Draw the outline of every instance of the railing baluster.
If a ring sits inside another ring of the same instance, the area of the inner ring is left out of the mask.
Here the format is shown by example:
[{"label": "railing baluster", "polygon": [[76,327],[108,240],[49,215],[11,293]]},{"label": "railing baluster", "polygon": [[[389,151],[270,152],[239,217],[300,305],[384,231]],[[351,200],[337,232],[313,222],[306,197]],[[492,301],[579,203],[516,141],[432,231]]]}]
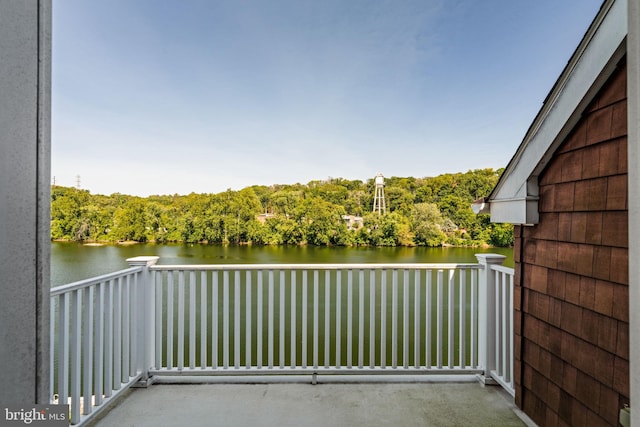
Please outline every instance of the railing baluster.
[{"label": "railing baluster", "polygon": [[196,276],[195,271],[190,271],[189,278],[189,368],[194,370],[196,361]]},{"label": "railing baluster", "polygon": [[372,370],[375,366],[375,326],[376,322],[375,317],[375,297],[376,293],[375,270],[371,269],[369,270],[370,282],[370,303],[369,338],[370,343],[369,348],[369,366]]},{"label": "railing baluster", "polygon": [[240,284],[240,271],[236,269],[234,276],[234,358],[233,356],[235,369],[239,369],[240,365],[241,354],[240,337],[241,326],[240,321],[240,305],[241,301]]},{"label": "railing baluster", "polygon": [[455,269],[449,269],[448,272],[449,279],[448,282],[448,290],[449,292],[448,303],[448,366],[451,370],[454,366],[455,346],[454,348],[455,320],[455,302],[454,298],[455,290]]},{"label": "railing baluster", "polygon": [[325,307],[325,318],[324,333],[325,337],[324,344],[324,367],[328,368],[330,364],[330,316],[331,300],[330,293],[331,289],[330,282],[330,270],[325,270],[325,299],[324,303]]},{"label": "railing baluster", "polygon": [[185,306],[185,283],[184,270],[179,270],[178,273],[178,344],[178,361],[177,366],[179,370],[184,370],[184,348],[185,340],[184,336]]},{"label": "railing baluster", "polygon": [[397,368],[397,364],[398,336],[398,294],[398,278],[397,271],[395,268],[392,272],[392,368]]},{"label": "railing baluster", "polygon": [[211,272],[211,367],[214,369],[218,368],[218,298],[218,271]]},{"label": "railing baluster", "polygon": [[436,322],[437,340],[437,367],[442,369],[443,363],[443,331],[444,327],[443,320],[443,308],[444,304],[443,295],[443,270],[438,270],[437,275],[437,318]]},{"label": "railing baluster", "polygon": [[498,376],[502,376],[502,366],[503,368],[502,359],[502,336],[501,332],[502,324],[502,315],[501,311],[502,307],[502,303],[501,298],[502,288],[500,272],[494,270],[495,282],[495,311],[494,315],[495,341],[495,370]]},{"label": "railing baluster", "polygon": [[278,310],[279,324],[279,365],[280,369],[283,369],[285,365],[285,342],[286,338],[285,327],[285,319],[286,315],[285,304],[285,292],[286,288],[285,271],[280,269],[279,292],[280,298]]},{"label": "railing baluster", "polygon": [[297,336],[296,325],[297,295],[296,288],[296,270],[291,270],[290,277],[291,298],[290,305],[291,303],[290,309],[291,323],[290,330],[291,328],[290,344],[291,350],[290,363],[291,369],[295,368],[297,364],[296,357]]},{"label": "railing baluster", "polygon": [[404,271],[403,284],[404,297],[403,300],[403,367],[408,370],[409,362],[409,270],[405,269]]},{"label": "railing baluster", "polygon": [[[97,286],[95,323],[94,344],[94,386],[95,404],[96,406],[101,404],[103,400],[103,380],[104,358],[104,282],[100,282]],[[63,306],[59,306],[59,310],[61,310]],[[62,343],[65,342],[60,338],[59,338]],[[58,383],[60,388],[60,377]],[[61,359],[59,357],[59,365]],[[62,332],[63,330],[59,327]]]},{"label": "railing baluster", "polygon": [[223,273],[223,341],[222,345],[223,351],[223,368],[228,370],[229,364],[229,297],[229,271],[225,270]]},{"label": "railing baluster", "polygon": [[173,347],[174,325],[174,271],[168,271],[167,278],[167,316],[166,339],[166,367],[171,370],[174,366],[173,352],[174,353]]},{"label": "railing baluster", "polygon": [[513,342],[514,336],[513,338],[514,325],[513,327],[514,317],[513,299],[514,289],[514,278],[513,274],[508,276],[509,284],[509,296],[507,299],[507,303],[508,309],[507,311],[509,319],[508,324],[508,332],[507,336],[509,340],[509,342],[507,346],[508,350],[509,370],[509,376],[507,380],[513,390],[514,386],[514,380],[513,376],[514,370],[514,353],[513,349],[514,345]]},{"label": "railing baluster", "polygon": [[[139,306],[138,301],[140,301],[140,292],[138,280],[139,273],[135,273],[130,276],[132,283],[130,283],[130,300],[131,310],[129,310],[129,314],[131,322],[131,360],[129,364],[129,376],[135,376],[142,368],[139,357],[138,344],[140,339],[139,328],[140,330],[140,318],[142,315],[138,309]],[[96,310],[98,306],[96,301]]]},{"label": "railing baluster", "polygon": [[252,278],[251,271],[247,270],[246,273],[246,292],[245,315],[245,327],[246,331],[245,350],[245,364],[247,369],[251,368],[252,352],[252,342],[251,344],[252,336],[252,291],[251,287],[252,283],[251,278]]},{"label": "railing baluster", "polygon": [[257,363],[257,367],[262,369],[263,341],[263,271],[259,270],[257,273],[257,329],[257,344],[256,349]]},{"label": "railing baluster", "polygon": [[106,397],[111,397],[113,389],[113,310],[113,280],[109,280],[107,283],[105,307],[105,349],[104,347],[105,355],[104,386],[104,393]]},{"label": "railing baluster", "polygon": [[426,270],[425,297],[425,365],[428,370],[432,367],[432,312],[433,294],[432,290],[433,272],[432,270]]},{"label": "railing baluster", "polygon": [[467,269],[461,269],[460,271],[459,294],[460,292],[459,311],[459,365],[463,370],[466,366],[466,279]]},{"label": "railing baluster", "polygon": [[338,270],[336,273],[336,316],[335,339],[336,357],[335,366],[340,369],[341,365],[341,339],[342,335],[341,326],[341,310],[342,300],[341,296],[342,282],[341,284],[342,276],[342,271]]},{"label": "railing baluster", "polygon": [[273,270],[269,270],[268,277],[268,367],[271,369],[274,365],[274,274]]},{"label": "railing baluster", "polygon": [[70,357],[71,391],[71,420],[75,423],[79,421],[80,415],[80,397],[81,375],[81,360],[82,338],[81,329],[82,307],[82,295],[81,290],[76,290],[71,293],[71,312],[72,318],[70,343],[71,345]]},{"label": "railing baluster", "polygon": [[[92,393],[93,369],[93,332],[94,312],[93,310],[94,286],[90,286],[84,289],[84,300],[83,325],[84,330],[83,345],[83,384],[84,406],[83,414],[89,414],[92,410],[92,403],[91,399]],[[53,341],[53,334],[51,337]]]},{"label": "railing baluster", "polygon": [[[123,287],[123,347],[122,351],[123,357],[122,373],[121,380],[124,384],[129,381],[131,360],[130,358],[131,346],[131,305],[130,301],[131,283],[131,275],[127,275]],[[93,304],[92,297],[91,299],[91,304]],[[155,278],[155,271],[154,276]]]},{"label": "railing baluster", "polygon": [[478,295],[477,291],[478,269],[471,270],[471,310],[470,308],[471,318],[470,344],[471,350],[471,358],[470,363],[472,368],[477,368],[478,364],[478,336],[477,338],[478,330],[477,326],[478,322]]},{"label": "railing baluster", "polygon": [[348,270],[347,283],[347,367],[352,369],[353,361],[352,355],[353,347],[353,270]]},{"label": "railing baluster", "polygon": [[501,290],[500,295],[501,299],[500,303],[501,319],[500,318],[501,324],[499,332],[501,335],[501,356],[502,370],[501,374],[504,380],[509,375],[508,370],[509,361],[507,359],[507,354],[509,345],[508,330],[508,312],[507,314],[508,307],[507,303],[509,296],[508,277],[506,273],[501,271],[500,274],[501,279],[499,285],[500,283]]},{"label": "railing baluster", "polygon": [[207,291],[207,271],[201,271],[200,292],[200,357],[201,361],[200,365],[202,369],[205,369],[207,365],[207,311],[208,311],[207,304],[208,300]]},{"label": "railing baluster", "polygon": [[420,287],[420,270],[416,269],[414,272],[414,366],[416,369],[420,367],[421,360],[420,355]]},{"label": "railing baluster", "polygon": [[49,368],[49,397],[50,403],[54,403],[54,395],[57,391],[55,381],[55,375],[56,371],[55,367],[55,363],[57,355],[56,336],[56,306],[61,296],[52,296],[49,301],[50,307],[50,319],[49,330],[50,338],[49,349],[50,353]]},{"label": "railing baluster", "polygon": [[313,281],[313,368],[316,369],[318,368],[319,336],[319,324],[318,326],[319,318],[319,274],[318,270],[314,270]]},{"label": "railing baluster", "polygon": [[[152,271],[152,284],[156,287],[155,298],[155,347],[156,345],[155,354],[155,365],[157,369],[163,368],[162,361],[162,354],[163,330],[163,276],[161,272]],[[125,306],[129,303],[124,302]],[[129,293],[125,292],[125,296]]]},{"label": "railing baluster", "polygon": [[358,310],[358,367],[363,369],[364,363],[364,312],[365,314],[364,305],[364,270],[360,269],[359,272],[359,284],[358,303],[359,301]]},{"label": "railing baluster", "polygon": [[302,310],[301,314],[302,318],[302,343],[301,347],[302,357],[302,367],[307,369],[308,363],[307,355],[308,335],[308,283],[307,270],[303,270],[302,275]]},{"label": "railing baluster", "polygon": [[113,379],[113,390],[119,390],[121,386],[121,360],[122,326],[122,315],[121,304],[122,300],[121,287],[121,278],[118,278],[114,285],[114,325],[113,356],[114,360]]},{"label": "railing baluster", "polygon": [[386,282],[387,278],[387,272],[383,269],[381,272],[381,297],[380,316],[381,320],[380,325],[380,364],[381,368],[385,368],[387,359],[386,354],[386,306],[387,294],[386,290],[387,286]]},{"label": "railing baluster", "polygon": [[507,326],[509,322],[509,307],[508,302],[510,299],[509,286],[507,281],[508,279],[506,273],[501,273],[502,279],[501,283],[503,288],[502,297],[502,335],[503,333],[502,346],[503,374],[505,381],[509,382],[510,380],[509,360],[508,349],[510,348],[509,331]]}]

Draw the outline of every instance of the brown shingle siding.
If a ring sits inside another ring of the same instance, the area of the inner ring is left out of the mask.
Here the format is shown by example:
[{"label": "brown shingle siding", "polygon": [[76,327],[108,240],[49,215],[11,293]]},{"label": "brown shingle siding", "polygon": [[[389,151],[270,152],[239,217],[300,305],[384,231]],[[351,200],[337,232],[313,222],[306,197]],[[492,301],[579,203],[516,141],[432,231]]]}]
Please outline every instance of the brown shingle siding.
[{"label": "brown shingle siding", "polygon": [[573,130],[559,149],[557,153],[563,153],[582,148],[586,145],[586,123],[584,119],[581,119],[580,121]]},{"label": "brown shingle siding", "polygon": [[629,272],[628,259],[628,248],[611,248],[611,267],[610,280],[616,283],[628,285],[629,281],[628,272]]},{"label": "brown shingle siding", "polygon": [[516,402],[536,422],[543,425],[616,425],[618,410],[628,399],[629,344],[628,339],[628,229],[626,108],[624,71],[618,71],[593,102],[559,148],[539,178],[539,224],[532,227],[518,227],[516,244],[522,251],[522,258],[516,258],[516,307],[516,350],[514,371],[522,376],[516,375]]},{"label": "brown shingle siding", "polygon": [[625,138],[619,138],[599,145],[600,152],[599,161],[599,176],[603,177],[617,174],[624,173],[619,162],[620,155],[619,154],[622,146],[627,144]]},{"label": "brown shingle siding", "polygon": [[595,281],[592,277],[584,276],[580,276],[580,295],[579,302],[580,306],[588,309],[593,311],[595,304]]},{"label": "brown shingle siding", "polygon": [[560,160],[561,168],[561,181],[564,182],[577,181],[581,179],[582,173],[583,163],[582,165],[583,157],[583,153],[581,149],[577,151],[573,151],[557,156]]},{"label": "brown shingle siding", "polygon": [[558,257],[558,242],[554,241],[544,240],[537,240],[536,263],[541,266],[547,268],[554,269],[557,267]]},{"label": "brown shingle siding", "polygon": [[575,274],[571,274],[567,273],[565,277],[565,301],[569,302],[573,304],[578,305],[580,300],[580,276]]},{"label": "brown shingle siding", "polygon": [[598,96],[598,107],[602,108],[623,100],[626,99],[627,76],[626,71],[626,66],[622,66],[611,76],[609,81]]},{"label": "brown shingle siding", "polygon": [[617,175],[608,178],[607,185],[606,210],[627,210],[627,175]]},{"label": "brown shingle siding", "polygon": [[587,214],[583,212],[579,212],[571,214],[571,232],[569,241],[577,243],[583,243],[586,241],[587,219]]},{"label": "brown shingle siding", "polygon": [[609,280],[610,276],[611,254],[611,248],[604,246],[597,246],[596,249],[594,259],[594,272],[593,276],[598,279],[605,280]]},{"label": "brown shingle siding", "polygon": [[594,310],[599,313],[608,316],[612,316],[613,295],[614,285],[608,281],[596,280],[595,285],[595,301]]},{"label": "brown shingle siding", "polygon": [[611,137],[616,138],[627,134],[627,102],[619,102],[613,106],[612,117],[612,122]]},{"label": "brown shingle siding", "polygon": [[583,150],[582,177],[584,179],[594,178],[599,176],[600,154],[600,150],[598,146],[594,146],[588,147]]},{"label": "brown shingle siding", "polygon": [[548,271],[548,293],[553,297],[559,299],[564,299],[565,293],[565,288],[566,272],[564,272],[553,269]]},{"label": "brown shingle siding", "polygon": [[628,248],[627,211],[613,211],[611,212],[604,212],[603,219],[602,244],[607,246]]},{"label": "brown shingle siding", "polygon": [[576,381],[576,398],[589,408],[598,408],[600,395],[600,386],[595,379],[590,376],[578,371]]},{"label": "brown shingle siding", "polygon": [[597,343],[599,347],[611,353],[615,353],[617,344],[617,335],[618,321],[610,317],[600,316],[598,320],[598,341]]},{"label": "brown shingle siding", "polygon": [[588,206],[588,210],[593,211],[603,211],[606,207],[606,203],[607,185],[608,181],[607,178],[597,178],[589,181],[589,191]]},{"label": "brown shingle siding", "polygon": [[585,238],[585,242],[589,244],[600,245],[602,240],[603,212],[589,212],[587,216],[587,226]]},{"label": "brown shingle siding", "polygon": [[627,174],[628,170],[628,144],[627,139],[625,136],[624,141],[625,141],[619,151],[619,157],[618,162],[620,169],[621,173]]},{"label": "brown shingle siding", "polygon": [[574,202],[574,196],[575,182],[569,182],[567,183],[562,183],[554,186],[555,190],[555,194],[554,209],[555,212],[564,212],[573,210]]},{"label": "brown shingle siding", "polygon": [[617,425],[618,417],[619,397],[617,393],[609,387],[601,384],[600,389],[600,400],[598,408],[599,413],[606,421],[612,425]]},{"label": "brown shingle siding", "polygon": [[[572,214],[564,212],[558,214],[558,232],[556,238],[557,241],[571,241]],[[574,205],[578,205],[578,185],[576,185],[575,191],[574,195],[575,195]],[[585,194],[586,197],[586,191]]]},{"label": "brown shingle siding", "polygon": [[610,387],[613,385],[613,375],[615,359],[615,355],[607,351],[600,349],[596,349],[596,365],[598,368],[595,373],[595,378],[603,385]]},{"label": "brown shingle siding", "polygon": [[586,145],[596,144],[602,141],[610,139],[611,135],[612,116],[613,108],[604,108],[593,112],[589,115],[587,120],[586,141]]},{"label": "brown shingle siding", "polygon": [[629,364],[628,360],[620,357],[616,357],[614,364],[614,374],[613,389],[617,391],[624,396],[629,397]]}]

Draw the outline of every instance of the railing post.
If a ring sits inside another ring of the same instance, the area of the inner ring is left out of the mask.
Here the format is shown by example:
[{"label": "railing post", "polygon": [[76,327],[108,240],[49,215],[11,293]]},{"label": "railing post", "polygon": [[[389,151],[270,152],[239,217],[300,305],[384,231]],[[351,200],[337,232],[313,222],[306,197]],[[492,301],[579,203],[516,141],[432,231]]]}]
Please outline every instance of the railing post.
[{"label": "railing post", "polygon": [[155,350],[154,336],[155,326],[154,312],[155,296],[155,288],[149,268],[157,263],[159,256],[139,256],[127,259],[127,261],[131,267],[143,267],[140,277],[141,283],[138,283],[137,296],[137,307],[135,307],[137,319],[138,331],[133,332],[137,338],[133,344],[137,347],[137,351],[138,359],[137,364],[143,375],[140,382],[135,385],[137,387],[146,387],[150,385],[149,370],[153,365],[155,356],[154,352]]},{"label": "railing post", "polygon": [[482,267],[479,271],[478,306],[478,347],[479,365],[484,371],[484,375],[480,375],[479,379],[483,384],[490,385],[494,385],[499,384],[491,378],[491,371],[496,369],[496,324],[495,317],[497,308],[496,301],[496,287],[495,272],[491,269],[491,265],[501,265],[504,261],[506,257],[501,254],[475,254],[479,263]]}]

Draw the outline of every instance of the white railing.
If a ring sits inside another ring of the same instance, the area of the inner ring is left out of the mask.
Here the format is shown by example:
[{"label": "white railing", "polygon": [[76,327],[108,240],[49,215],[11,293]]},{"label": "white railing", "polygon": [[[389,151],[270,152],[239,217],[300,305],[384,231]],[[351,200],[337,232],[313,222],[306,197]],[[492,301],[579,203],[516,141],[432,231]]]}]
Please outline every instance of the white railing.
[{"label": "white railing", "polygon": [[373,373],[393,373],[438,370],[442,372],[478,372],[475,319],[477,315],[477,264],[376,264],[355,265],[243,265],[153,266],[155,301],[155,344],[152,369],[154,375],[186,374],[229,374],[231,369],[245,374],[330,373],[347,373],[353,371]]},{"label": "white railing", "polygon": [[74,425],[88,420],[96,414],[95,408],[103,407],[105,403],[134,384],[147,378],[141,345],[145,331],[143,312],[146,276],[145,263],[139,264],[124,270],[54,288],[50,292],[51,303],[50,394],[52,403],[70,404],[70,420]]},{"label": "white railing", "polygon": [[513,269],[498,265],[490,265],[490,274],[494,275],[495,291],[495,314],[494,318],[495,324],[495,361],[491,366],[490,373],[491,377],[501,385],[513,396],[515,396],[515,390],[513,374],[514,368],[514,325],[514,307],[513,305],[514,273]]},{"label": "white railing", "polygon": [[72,423],[86,422],[113,396],[134,384],[147,384],[148,378],[236,375],[309,375],[338,374],[478,374],[487,382],[497,381],[513,395],[513,270],[502,266],[502,255],[478,254],[479,264],[305,264],[279,265],[155,265],[157,257],[130,258],[131,269],[55,288],[51,292],[52,315],[51,394],[60,402],[70,402]]}]

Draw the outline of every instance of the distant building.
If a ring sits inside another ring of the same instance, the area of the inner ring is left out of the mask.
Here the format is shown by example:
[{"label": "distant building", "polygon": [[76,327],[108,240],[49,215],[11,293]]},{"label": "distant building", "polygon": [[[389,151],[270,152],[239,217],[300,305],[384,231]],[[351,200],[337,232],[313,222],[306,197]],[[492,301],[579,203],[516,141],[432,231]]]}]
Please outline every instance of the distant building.
[{"label": "distant building", "polygon": [[349,230],[358,230],[363,227],[363,217],[356,216],[352,215],[342,215],[342,218],[345,222]]},{"label": "distant building", "polygon": [[266,219],[274,218],[276,215],[272,213],[261,213],[263,214],[256,215],[256,220],[262,224],[263,224],[268,220]]}]

